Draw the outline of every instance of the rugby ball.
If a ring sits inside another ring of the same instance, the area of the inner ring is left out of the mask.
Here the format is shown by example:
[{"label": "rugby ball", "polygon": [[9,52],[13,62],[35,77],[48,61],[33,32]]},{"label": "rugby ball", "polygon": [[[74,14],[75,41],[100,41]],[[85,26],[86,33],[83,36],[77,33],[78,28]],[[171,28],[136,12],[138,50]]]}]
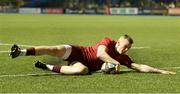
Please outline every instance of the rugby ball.
[{"label": "rugby ball", "polygon": [[111,74],[112,71],[115,71],[115,65],[111,63],[106,62],[104,63],[103,64],[101,68],[101,71],[106,74]]}]

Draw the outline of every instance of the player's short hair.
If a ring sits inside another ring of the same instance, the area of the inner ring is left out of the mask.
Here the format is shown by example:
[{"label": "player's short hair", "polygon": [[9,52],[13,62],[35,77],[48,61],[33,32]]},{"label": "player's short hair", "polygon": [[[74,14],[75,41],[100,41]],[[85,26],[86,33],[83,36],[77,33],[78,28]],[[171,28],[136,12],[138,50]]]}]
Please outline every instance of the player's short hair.
[{"label": "player's short hair", "polygon": [[124,38],[128,40],[130,44],[133,44],[134,43],[133,39],[128,35],[126,34],[122,36],[124,37]]}]

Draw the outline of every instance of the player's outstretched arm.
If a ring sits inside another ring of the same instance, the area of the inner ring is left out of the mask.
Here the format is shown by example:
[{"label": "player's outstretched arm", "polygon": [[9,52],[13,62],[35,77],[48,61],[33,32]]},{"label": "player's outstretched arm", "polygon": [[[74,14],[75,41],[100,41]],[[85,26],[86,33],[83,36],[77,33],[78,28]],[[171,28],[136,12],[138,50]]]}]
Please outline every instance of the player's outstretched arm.
[{"label": "player's outstretched arm", "polygon": [[150,66],[141,64],[133,63],[132,64],[131,63],[132,69],[142,72],[149,73],[147,72],[155,73],[168,74],[175,74],[177,73],[169,71],[158,69],[159,68],[154,68]]}]

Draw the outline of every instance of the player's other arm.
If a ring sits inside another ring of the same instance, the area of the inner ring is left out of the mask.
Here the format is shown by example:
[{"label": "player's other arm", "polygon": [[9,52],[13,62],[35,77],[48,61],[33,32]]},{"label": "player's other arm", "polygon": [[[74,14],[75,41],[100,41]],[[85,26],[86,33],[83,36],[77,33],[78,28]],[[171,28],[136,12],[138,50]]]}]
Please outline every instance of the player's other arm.
[{"label": "player's other arm", "polygon": [[149,73],[147,72],[155,73],[168,74],[177,74],[174,72],[163,70],[156,68],[146,65],[142,64],[132,63],[131,65],[132,69],[142,72]]},{"label": "player's other arm", "polygon": [[109,56],[107,52],[107,50],[108,50],[106,46],[102,45],[99,45],[97,52],[97,57],[101,60],[105,62],[108,62],[116,65],[116,70],[119,71],[120,65],[120,63],[114,59]]}]

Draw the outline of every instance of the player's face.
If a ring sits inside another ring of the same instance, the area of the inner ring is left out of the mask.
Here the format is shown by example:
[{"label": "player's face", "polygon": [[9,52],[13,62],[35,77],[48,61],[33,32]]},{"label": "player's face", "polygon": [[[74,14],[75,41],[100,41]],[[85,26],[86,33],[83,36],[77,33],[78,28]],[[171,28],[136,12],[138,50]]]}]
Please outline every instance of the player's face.
[{"label": "player's face", "polygon": [[117,41],[116,45],[116,49],[119,54],[125,54],[131,47],[131,45],[127,39],[123,39],[118,41]]}]

